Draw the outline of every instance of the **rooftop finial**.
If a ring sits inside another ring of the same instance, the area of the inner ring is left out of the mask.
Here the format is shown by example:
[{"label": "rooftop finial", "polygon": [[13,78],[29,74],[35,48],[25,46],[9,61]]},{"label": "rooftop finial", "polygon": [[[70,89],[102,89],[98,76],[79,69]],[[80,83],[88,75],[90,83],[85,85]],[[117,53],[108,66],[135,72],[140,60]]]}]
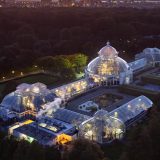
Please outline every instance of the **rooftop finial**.
[{"label": "rooftop finial", "polygon": [[108,47],[110,44],[110,42],[108,40],[106,44]]}]

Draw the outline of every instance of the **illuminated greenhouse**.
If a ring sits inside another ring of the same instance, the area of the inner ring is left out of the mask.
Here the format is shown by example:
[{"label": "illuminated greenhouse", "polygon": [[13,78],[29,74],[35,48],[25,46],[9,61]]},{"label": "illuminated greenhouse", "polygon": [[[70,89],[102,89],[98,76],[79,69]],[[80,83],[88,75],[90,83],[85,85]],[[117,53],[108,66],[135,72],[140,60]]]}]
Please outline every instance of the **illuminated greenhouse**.
[{"label": "illuminated greenhouse", "polygon": [[147,48],[143,50],[144,51],[138,54],[136,54],[135,58],[138,59],[145,58],[146,59],[148,64],[155,66],[156,65],[160,65],[160,49],[156,48]]},{"label": "illuminated greenhouse", "polygon": [[99,56],[91,61],[88,65],[85,71],[86,77],[89,81],[90,82],[94,84],[114,85],[123,84],[129,84],[131,81],[132,83],[132,70],[126,61],[125,62],[122,58],[118,57],[118,53],[114,47],[110,46],[109,41],[106,46],[101,49],[98,53]]},{"label": "illuminated greenhouse", "polygon": [[54,100],[55,96],[51,91],[47,89],[46,85],[45,85],[41,83],[36,83],[31,85],[29,84],[24,83],[18,86],[17,85],[16,91],[13,92],[5,96],[5,97],[0,105],[1,110],[6,110],[7,112],[12,111],[16,113],[17,114],[28,114],[25,112],[31,111],[34,113],[40,110],[41,109],[43,109],[44,104],[48,102],[50,102]]},{"label": "illuminated greenhouse", "polygon": [[86,89],[88,84],[87,85],[87,81],[85,79],[82,79],[75,81],[71,83],[64,85],[63,85],[52,90],[57,96],[63,99],[67,99],[72,97],[74,95],[79,94],[85,92]]},{"label": "illuminated greenhouse", "polygon": [[124,123],[120,120],[111,116],[110,116],[108,112],[104,110],[98,110],[93,117],[83,122],[79,127],[79,136],[87,139],[95,141],[102,144],[103,143],[109,143],[116,139],[121,139],[123,136],[125,132],[125,127]]},{"label": "illuminated greenhouse", "polygon": [[125,124],[127,126],[131,125],[134,122],[146,114],[148,109],[149,109],[153,106],[153,102],[148,98],[145,96],[140,96],[136,98],[123,105],[116,109],[111,112],[110,113],[111,116],[115,118],[121,119]]}]

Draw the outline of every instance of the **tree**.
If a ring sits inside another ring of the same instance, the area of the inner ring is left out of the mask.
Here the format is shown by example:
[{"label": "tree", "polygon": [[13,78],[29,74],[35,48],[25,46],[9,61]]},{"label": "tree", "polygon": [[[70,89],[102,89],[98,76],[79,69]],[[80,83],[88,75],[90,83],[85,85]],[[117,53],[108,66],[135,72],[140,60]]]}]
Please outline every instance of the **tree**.
[{"label": "tree", "polygon": [[11,80],[7,82],[2,92],[1,93],[2,98],[8,94],[16,90],[16,88],[18,84],[18,82],[14,80]]},{"label": "tree", "polygon": [[63,75],[63,78],[66,80],[74,80],[76,77],[76,73],[74,69],[72,68],[64,68],[63,70],[62,68],[61,75]]},{"label": "tree", "polygon": [[75,68],[76,72],[82,72],[87,63],[88,58],[85,54],[79,53],[69,56],[69,58],[68,58],[72,64],[73,67]]},{"label": "tree", "polygon": [[34,50],[38,51],[39,52],[44,56],[50,52],[51,48],[50,42],[46,40],[40,40],[36,42],[34,46]]},{"label": "tree", "polygon": [[33,36],[35,35],[29,34],[26,34],[22,35],[17,35],[16,39],[18,44],[19,44],[21,48],[26,49],[33,49],[34,44],[36,40],[37,39]]},{"label": "tree", "polygon": [[54,68],[56,72],[57,70],[57,69],[55,65],[56,62],[54,61],[56,61],[54,57],[50,56],[46,56],[44,57],[38,58],[35,62],[35,64],[44,69],[49,70],[53,70],[54,72]]},{"label": "tree", "polygon": [[52,159],[57,160],[61,160],[61,155],[59,151],[60,150],[58,150],[52,146],[53,147],[45,147],[45,159],[48,160],[54,160]]},{"label": "tree", "polygon": [[159,160],[160,154],[159,150],[160,146],[160,126],[159,122],[160,120],[159,113],[158,109],[153,109],[149,118],[149,123],[145,124],[146,125],[139,126],[133,129],[133,130],[128,136],[126,143],[125,149],[121,156],[120,160],[143,160],[141,159],[149,160],[153,159],[155,160]]},{"label": "tree", "polygon": [[101,149],[99,145],[90,141],[83,139],[79,139],[75,140],[72,144],[70,149],[68,149],[70,150],[65,152],[66,156],[63,156],[67,159],[65,160],[102,160],[104,158],[104,154]]}]

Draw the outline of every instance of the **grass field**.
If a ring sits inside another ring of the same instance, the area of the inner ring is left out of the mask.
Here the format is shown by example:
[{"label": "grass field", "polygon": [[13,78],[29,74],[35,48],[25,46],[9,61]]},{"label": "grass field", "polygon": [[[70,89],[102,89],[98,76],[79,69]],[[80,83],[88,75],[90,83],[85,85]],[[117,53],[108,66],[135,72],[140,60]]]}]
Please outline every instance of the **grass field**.
[{"label": "grass field", "polygon": [[17,82],[20,83],[32,83],[30,84],[34,83],[39,82],[43,83],[47,85],[52,85],[56,82],[56,78],[52,76],[48,75],[40,74],[36,74],[38,75],[33,75],[18,79]]},{"label": "grass field", "polygon": [[[33,75],[29,76],[16,79],[16,82],[19,84],[23,83],[27,83],[31,84],[33,83],[40,82],[45,84],[49,87],[52,86],[56,85],[55,86],[61,82],[56,79],[58,78],[50,75],[42,74],[35,74],[37,75]],[[5,83],[1,83],[0,86],[0,96],[2,96],[2,92],[8,82],[3,82]]]}]

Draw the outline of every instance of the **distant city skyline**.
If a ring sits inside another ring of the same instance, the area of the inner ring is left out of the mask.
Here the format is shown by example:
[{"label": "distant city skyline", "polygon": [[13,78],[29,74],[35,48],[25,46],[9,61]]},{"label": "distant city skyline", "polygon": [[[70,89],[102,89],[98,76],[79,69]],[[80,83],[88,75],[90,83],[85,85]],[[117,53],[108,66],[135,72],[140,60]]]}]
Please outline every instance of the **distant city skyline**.
[{"label": "distant city skyline", "polygon": [[142,8],[150,8],[159,7],[160,3],[160,1],[158,0],[0,0],[1,7],[8,7],[12,6],[21,7],[35,8],[42,7],[63,7],[73,7],[71,6],[80,7],[125,7]]}]

